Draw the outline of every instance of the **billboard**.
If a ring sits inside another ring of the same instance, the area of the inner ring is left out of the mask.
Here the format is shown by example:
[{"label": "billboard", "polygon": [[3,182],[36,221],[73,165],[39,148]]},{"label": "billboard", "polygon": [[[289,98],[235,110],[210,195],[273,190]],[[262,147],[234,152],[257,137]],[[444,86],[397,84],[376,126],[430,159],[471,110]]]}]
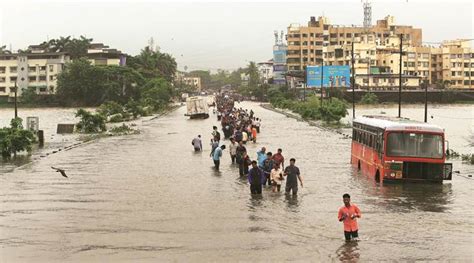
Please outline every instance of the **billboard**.
[{"label": "billboard", "polygon": [[[307,87],[321,87],[321,74],[323,78],[322,83],[324,87],[350,87],[350,67],[347,65],[344,66],[322,66],[324,67],[316,66],[307,66],[306,70],[307,82]],[[323,70],[322,75],[321,73],[321,69]]]},{"label": "billboard", "polygon": [[274,64],[286,64],[286,50],[274,50],[273,52],[273,56]]}]

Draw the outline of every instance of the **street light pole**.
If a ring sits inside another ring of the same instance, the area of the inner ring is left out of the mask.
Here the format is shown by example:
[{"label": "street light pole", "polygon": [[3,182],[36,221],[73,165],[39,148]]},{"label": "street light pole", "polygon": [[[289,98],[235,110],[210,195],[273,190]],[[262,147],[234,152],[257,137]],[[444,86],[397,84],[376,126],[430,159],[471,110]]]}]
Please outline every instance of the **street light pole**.
[{"label": "street light pole", "polygon": [[17,83],[15,80],[14,92],[15,96],[14,94],[14,101],[15,115],[15,119],[18,118],[17,102]]},{"label": "street light pole", "polygon": [[354,54],[354,43],[352,40],[351,55],[351,60],[352,76],[351,80],[352,92],[352,98],[353,114],[353,118],[355,118],[355,78],[354,61],[355,63]]},{"label": "street light pole", "polygon": [[425,81],[424,83],[425,89],[425,105],[424,118],[424,122],[427,123],[427,119],[428,103],[428,92],[427,94],[428,85]]},{"label": "street light pole", "polygon": [[399,59],[399,84],[398,105],[398,117],[401,118],[401,102],[402,84],[402,54],[403,38],[403,34],[400,34],[400,45],[399,50],[400,54]]}]

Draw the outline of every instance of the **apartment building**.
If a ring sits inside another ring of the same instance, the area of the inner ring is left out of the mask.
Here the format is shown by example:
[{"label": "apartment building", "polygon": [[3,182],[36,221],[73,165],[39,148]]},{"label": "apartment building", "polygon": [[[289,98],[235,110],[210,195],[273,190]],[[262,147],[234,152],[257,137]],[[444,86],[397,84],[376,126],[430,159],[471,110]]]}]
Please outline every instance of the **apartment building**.
[{"label": "apartment building", "polygon": [[273,60],[268,60],[270,61],[256,63],[258,64],[257,65],[261,82],[267,84],[271,78],[273,78]]},{"label": "apartment building", "polygon": [[[43,95],[54,94],[57,88],[57,77],[67,63],[71,60],[69,55],[64,52],[46,52],[40,45],[31,45],[28,49],[32,52],[26,53],[22,53],[0,54],[0,101],[12,101],[14,97],[15,85],[15,81],[18,88],[17,95],[21,96],[22,90],[29,88],[34,90],[39,94]],[[118,50],[112,49],[101,43],[92,43],[87,51],[87,56],[92,65],[125,65],[125,54]]]},{"label": "apartment building", "polygon": [[202,90],[201,79],[200,77],[183,77],[182,80],[184,83],[195,88],[197,91],[201,91]]},{"label": "apartment building", "polygon": [[288,27],[287,40],[288,47],[287,56],[288,71],[294,71],[303,70],[305,65],[321,65],[325,63],[323,54],[327,52],[327,48],[333,46],[340,46],[351,45],[352,42],[359,43],[365,41],[380,44],[384,43],[391,37],[403,34],[406,41],[413,46],[421,46],[422,42],[422,30],[411,26],[395,25],[395,20],[393,16],[388,16],[383,19],[377,21],[376,25],[366,28],[358,26],[340,26],[330,24],[329,19],[325,17],[319,17],[317,21],[315,17],[311,17],[307,26],[302,26],[293,24]]},{"label": "apartment building", "polygon": [[58,74],[63,70],[65,64],[70,60],[68,55],[65,53],[58,52],[56,53],[40,53],[20,54],[16,53],[10,54],[0,54],[0,101],[13,101],[15,90],[15,82],[18,89],[17,94],[20,97],[22,90],[29,88],[34,88],[38,94],[52,94],[56,92]]},{"label": "apartment building", "polygon": [[447,82],[449,88],[457,88],[470,89],[474,88],[474,51],[470,45],[470,40],[462,40],[457,40],[445,41],[438,47],[431,49],[431,83],[434,84],[441,82]]}]

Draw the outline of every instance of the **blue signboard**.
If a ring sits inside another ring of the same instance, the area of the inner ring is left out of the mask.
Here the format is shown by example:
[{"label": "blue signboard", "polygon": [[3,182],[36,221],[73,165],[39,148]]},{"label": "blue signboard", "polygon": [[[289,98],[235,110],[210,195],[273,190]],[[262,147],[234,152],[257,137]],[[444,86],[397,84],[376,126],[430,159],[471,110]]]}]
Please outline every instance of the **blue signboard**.
[{"label": "blue signboard", "polygon": [[318,66],[307,66],[306,72],[307,76],[307,87],[321,87],[321,68],[323,68],[323,87],[350,87],[350,67],[346,65],[344,66],[326,66],[322,67]]},{"label": "blue signboard", "polygon": [[273,59],[275,64],[286,64],[286,50],[274,50],[273,53]]}]

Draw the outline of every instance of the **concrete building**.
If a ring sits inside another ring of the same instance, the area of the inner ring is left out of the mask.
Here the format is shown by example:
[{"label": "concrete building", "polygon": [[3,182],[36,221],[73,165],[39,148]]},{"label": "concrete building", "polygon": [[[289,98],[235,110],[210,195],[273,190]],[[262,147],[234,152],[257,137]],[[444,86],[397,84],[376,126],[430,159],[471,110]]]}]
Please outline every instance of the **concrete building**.
[{"label": "concrete building", "polygon": [[447,82],[449,88],[474,89],[474,51],[470,45],[470,40],[464,40],[460,40],[444,41],[438,48],[432,48],[431,55],[431,83],[436,84],[440,82]]},{"label": "concrete building", "polygon": [[110,47],[105,45],[101,43],[91,43],[87,51],[87,56],[92,65],[111,65],[124,66],[126,63],[126,56],[119,50],[110,48]]},{"label": "concrete building", "polygon": [[262,62],[258,63],[257,64],[258,69],[261,82],[262,83],[266,84],[270,82],[268,81],[273,78],[273,59],[266,62]]},{"label": "concrete building", "polygon": [[14,97],[15,87],[15,81],[17,84],[18,89],[17,93],[20,97],[22,90],[29,88],[35,89],[38,94],[54,94],[56,91],[58,74],[63,70],[65,63],[70,61],[69,56],[65,53],[58,52],[54,53],[40,53],[20,54],[16,53],[10,54],[0,54],[0,101],[12,101]]},{"label": "concrete building", "polygon": [[[43,48],[38,45],[32,45],[27,48],[32,52],[25,53],[0,54],[0,101],[12,101],[14,97],[15,81],[18,88],[17,96],[21,96],[22,91],[28,88],[33,89],[39,94],[43,95],[54,94],[57,88],[57,76],[63,70],[66,63],[70,62],[70,57],[67,53],[61,52],[46,52]],[[87,51],[87,56],[90,62],[94,65],[125,65],[125,54],[115,49],[111,49],[103,44],[99,43],[92,43]]]},{"label": "concrete building", "polygon": [[311,17],[307,26],[302,26],[295,24],[289,25],[287,33],[287,42],[288,46],[287,59],[288,71],[294,71],[303,70],[304,66],[309,65],[322,65],[324,60],[324,54],[329,46],[340,46],[351,45],[352,42],[359,43],[365,38],[367,42],[373,42],[379,45],[384,44],[392,36],[403,34],[407,42],[414,46],[421,46],[422,40],[422,30],[411,26],[395,25],[395,20],[393,16],[388,16],[383,19],[377,21],[376,25],[367,28],[355,26],[340,26],[330,24],[329,19],[325,17],[319,17],[317,21],[315,17]]},{"label": "concrete building", "polygon": [[196,90],[200,92],[202,90],[201,79],[200,77],[183,77],[182,80],[184,83],[195,88]]}]

